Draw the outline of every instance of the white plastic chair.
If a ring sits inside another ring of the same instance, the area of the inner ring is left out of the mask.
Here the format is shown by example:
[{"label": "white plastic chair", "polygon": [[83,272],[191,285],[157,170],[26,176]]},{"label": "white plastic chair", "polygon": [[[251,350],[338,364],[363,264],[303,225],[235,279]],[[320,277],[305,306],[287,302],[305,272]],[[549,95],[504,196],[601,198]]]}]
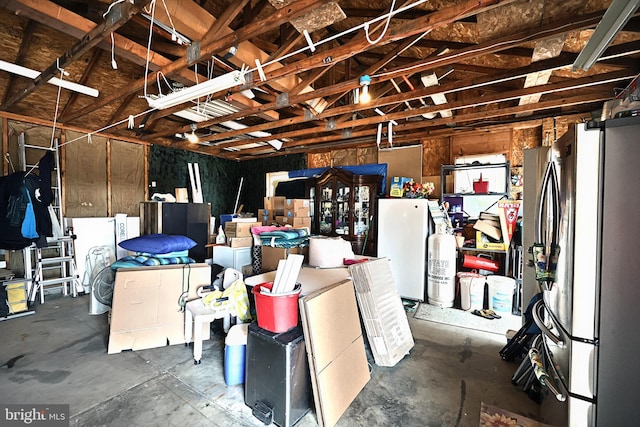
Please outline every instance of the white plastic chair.
[{"label": "white plastic chair", "polygon": [[[223,327],[225,334],[229,331],[233,317],[237,315],[233,304],[227,299],[222,298],[218,300],[207,301],[207,295],[215,291],[222,291],[219,289],[210,290],[210,286],[202,286],[197,289],[197,293],[200,298],[187,302],[185,306],[185,346],[191,342],[193,331],[193,342],[194,364],[200,364],[202,355],[202,333],[204,324],[209,324],[217,319],[223,319]],[[231,268],[226,268],[223,274],[222,288],[225,289],[236,281],[244,279],[242,273]]]}]

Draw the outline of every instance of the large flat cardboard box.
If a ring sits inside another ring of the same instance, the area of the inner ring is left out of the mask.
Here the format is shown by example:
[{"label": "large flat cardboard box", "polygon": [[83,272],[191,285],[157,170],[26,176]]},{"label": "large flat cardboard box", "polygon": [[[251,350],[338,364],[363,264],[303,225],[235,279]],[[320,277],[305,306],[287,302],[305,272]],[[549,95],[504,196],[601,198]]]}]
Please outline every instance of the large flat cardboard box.
[{"label": "large flat cardboard box", "polygon": [[[108,353],[112,354],[127,350],[139,350],[177,344],[185,344],[185,317],[178,302],[183,290],[188,292],[188,300],[197,299],[196,289],[200,286],[211,283],[211,267],[205,263],[197,264],[175,265],[120,269],[116,271],[112,304]],[[203,339],[210,339],[209,325],[203,325]]]},{"label": "large flat cardboard box", "polygon": [[324,288],[300,298],[299,304],[310,370],[318,423],[320,427],[331,427],[335,425],[349,406],[368,382],[370,376],[353,284],[350,279]]},{"label": "large flat cardboard box", "polygon": [[308,247],[302,247],[282,248],[267,246],[262,246],[261,251],[262,255],[262,272],[274,271],[277,270],[278,262],[283,259],[286,259],[289,254],[301,254],[305,256],[304,264],[308,262]]},{"label": "large flat cardboard box", "polygon": [[379,258],[349,266],[362,319],[376,365],[392,367],[405,357],[414,346],[414,342],[403,304],[395,283],[388,258]]}]

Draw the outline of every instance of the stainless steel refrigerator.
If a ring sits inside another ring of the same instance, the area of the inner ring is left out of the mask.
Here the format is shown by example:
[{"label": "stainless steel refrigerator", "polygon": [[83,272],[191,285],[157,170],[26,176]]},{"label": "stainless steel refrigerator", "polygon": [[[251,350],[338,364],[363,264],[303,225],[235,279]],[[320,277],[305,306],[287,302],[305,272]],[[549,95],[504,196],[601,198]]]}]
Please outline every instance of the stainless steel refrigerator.
[{"label": "stainless steel refrigerator", "polygon": [[378,200],[378,221],[377,256],[389,258],[392,273],[399,295],[403,298],[424,302],[426,298],[427,268],[427,240],[433,228],[430,219],[427,199],[391,198]]},{"label": "stainless steel refrigerator", "polygon": [[638,364],[640,336],[637,332],[640,318],[640,260],[638,254],[640,231],[637,220],[640,216],[640,117],[609,120],[595,129],[589,131],[583,123],[573,128],[549,149],[549,161],[541,181],[536,218],[525,218],[525,227],[535,227],[536,241],[534,261],[543,298],[534,315],[543,332],[545,381],[553,392],[544,397],[541,409],[542,421],[561,426],[636,426],[640,417],[640,407],[637,390],[640,383],[640,368]]}]

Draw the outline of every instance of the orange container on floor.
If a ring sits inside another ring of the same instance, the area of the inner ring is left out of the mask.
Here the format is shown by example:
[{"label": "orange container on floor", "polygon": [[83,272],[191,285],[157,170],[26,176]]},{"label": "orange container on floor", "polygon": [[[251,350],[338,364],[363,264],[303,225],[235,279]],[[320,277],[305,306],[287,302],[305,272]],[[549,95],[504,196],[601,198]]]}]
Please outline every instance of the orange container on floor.
[{"label": "orange container on floor", "polygon": [[265,288],[270,290],[273,286],[273,282],[266,282],[253,287],[252,292],[254,296],[258,326],[271,332],[276,333],[285,332],[298,325],[298,301],[301,289],[301,285],[297,284],[293,292],[281,295],[262,293],[260,289]]}]

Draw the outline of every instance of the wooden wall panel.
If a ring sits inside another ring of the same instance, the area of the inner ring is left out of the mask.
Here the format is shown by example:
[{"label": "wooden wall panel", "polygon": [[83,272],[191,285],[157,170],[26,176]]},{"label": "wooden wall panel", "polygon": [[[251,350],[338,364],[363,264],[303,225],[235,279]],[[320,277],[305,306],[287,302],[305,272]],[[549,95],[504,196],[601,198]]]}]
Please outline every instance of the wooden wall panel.
[{"label": "wooden wall panel", "polygon": [[332,166],[339,166],[358,165],[357,148],[350,148],[346,149],[335,150],[331,152],[332,162]]},{"label": "wooden wall panel", "polygon": [[86,134],[66,130],[65,161],[65,168],[63,181],[66,189],[65,194],[65,217],[103,217],[108,216],[108,195],[107,152],[107,139],[103,137],[92,136],[89,142]]},{"label": "wooden wall panel", "polygon": [[449,138],[435,138],[433,139],[425,139],[422,141],[423,151],[422,168],[424,176],[440,175],[441,165],[449,163],[449,154],[450,150],[449,145]]},{"label": "wooden wall panel", "polygon": [[[8,151],[12,165],[9,165],[9,173],[12,173],[13,171],[21,170],[19,162],[18,145],[18,137],[23,131],[25,135],[25,143],[29,145],[35,145],[43,147],[51,147],[52,128],[32,124],[23,122],[8,120]],[[25,150],[27,165],[35,165],[46,152],[38,149],[29,149]],[[60,138],[60,132],[58,129],[55,133],[56,138]]]},{"label": "wooden wall panel", "polygon": [[111,160],[110,164],[111,210],[109,216],[113,216],[117,213],[124,213],[130,216],[139,216],[139,203],[145,200],[145,186],[144,171],[145,159],[144,152],[145,146],[138,144],[128,143],[120,141],[112,140],[110,146]]},{"label": "wooden wall panel", "polygon": [[507,160],[510,160],[512,137],[512,129],[503,131],[486,133],[477,133],[453,136],[451,139],[451,151],[449,163],[453,163],[457,157],[482,154],[500,154],[504,153],[507,157]]},{"label": "wooden wall panel", "polygon": [[357,157],[358,165],[369,164],[374,164],[378,163],[378,152],[376,147],[366,147],[357,149]]},{"label": "wooden wall panel", "polygon": [[332,159],[331,152],[324,152],[322,153],[312,153],[308,154],[307,159],[307,167],[310,168],[332,167]]},{"label": "wooden wall panel", "polygon": [[387,163],[388,169],[386,186],[388,194],[390,187],[390,181],[393,176],[409,177],[418,182],[422,180],[422,160],[423,150],[422,145],[414,145],[416,146],[401,147],[388,150],[382,150],[378,152],[378,159],[379,163]]}]

